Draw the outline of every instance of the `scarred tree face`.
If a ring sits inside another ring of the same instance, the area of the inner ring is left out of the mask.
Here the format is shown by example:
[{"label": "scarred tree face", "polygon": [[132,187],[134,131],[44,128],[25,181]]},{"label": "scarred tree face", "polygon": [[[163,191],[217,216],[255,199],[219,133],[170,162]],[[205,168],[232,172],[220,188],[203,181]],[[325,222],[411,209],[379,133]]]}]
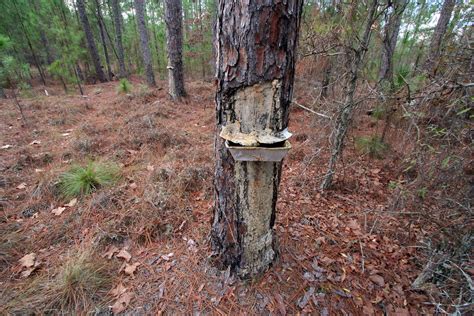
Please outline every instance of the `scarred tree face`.
[{"label": "scarred tree face", "polygon": [[[217,66],[218,84],[216,97],[217,117],[217,134],[219,135],[223,127],[238,124],[240,133],[245,135],[281,132],[287,128],[289,108],[291,102],[297,41],[302,8],[302,0],[276,1],[220,1],[218,10],[217,33]],[[236,161],[225,147],[223,139],[216,135],[216,170],[215,174],[216,200],[214,219],[211,233],[213,250],[221,267],[230,266],[242,277],[253,277],[266,270],[276,257],[277,248],[273,229],[281,170],[281,162],[263,161]]]}]

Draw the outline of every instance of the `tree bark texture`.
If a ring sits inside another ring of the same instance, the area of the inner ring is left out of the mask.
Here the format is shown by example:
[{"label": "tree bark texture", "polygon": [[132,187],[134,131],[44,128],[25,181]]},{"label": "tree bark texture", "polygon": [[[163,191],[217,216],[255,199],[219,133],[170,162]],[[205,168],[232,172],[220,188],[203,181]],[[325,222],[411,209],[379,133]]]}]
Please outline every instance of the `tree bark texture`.
[{"label": "tree bark texture", "polygon": [[428,75],[434,75],[438,64],[441,51],[442,42],[447,30],[448,26],[455,4],[455,0],[445,0],[442,7],[439,19],[432,35],[428,55],[423,68]]},{"label": "tree bark texture", "polygon": [[254,1],[220,0],[218,6],[216,50],[217,50],[217,83],[216,104],[217,132],[215,140],[216,167],[215,172],[215,185],[216,199],[211,234],[211,242],[213,254],[221,268],[229,267],[243,278],[253,277],[263,272],[271,265],[277,254],[276,242],[273,228],[275,220],[275,213],[282,162],[255,162],[235,161],[225,147],[224,140],[218,136],[223,127],[229,124],[240,123],[242,133],[270,129],[274,131],[281,131],[288,127],[289,112],[292,96],[298,31],[302,12],[302,0],[262,0]]},{"label": "tree bark texture", "polygon": [[76,2],[79,18],[81,22],[85,35],[88,49],[92,59],[94,66],[97,78],[101,82],[106,82],[107,80],[103,71],[98,50],[96,46],[92,31],[86,14],[86,10],[84,0],[77,0]]},{"label": "tree bark texture", "polygon": [[147,27],[145,19],[145,4],[144,0],[135,0],[135,4],[136,16],[137,25],[140,37],[140,45],[145,72],[147,82],[149,86],[156,86],[152,63],[152,59],[149,44],[149,39]]},{"label": "tree bark texture", "polygon": [[174,100],[186,96],[184,81],[184,73],[182,56],[183,38],[182,11],[182,5],[181,0],[165,0],[165,11],[166,33],[167,41],[168,67],[169,93]]},{"label": "tree bark texture", "polygon": [[385,24],[383,32],[382,45],[382,51],[380,63],[379,76],[379,83],[388,83],[393,87],[393,59],[400,29],[403,13],[408,3],[408,0],[394,0],[392,3],[391,10],[386,13]]},{"label": "tree bark texture", "polygon": [[126,71],[124,53],[122,38],[122,33],[121,12],[120,7],[119,0],[111,0],[111,4],[113,12],[114,23],[115,31],[115,38],[117,49],[117,54],[119,65],[119,77],[122,78],[126,77],[127,74]]}]

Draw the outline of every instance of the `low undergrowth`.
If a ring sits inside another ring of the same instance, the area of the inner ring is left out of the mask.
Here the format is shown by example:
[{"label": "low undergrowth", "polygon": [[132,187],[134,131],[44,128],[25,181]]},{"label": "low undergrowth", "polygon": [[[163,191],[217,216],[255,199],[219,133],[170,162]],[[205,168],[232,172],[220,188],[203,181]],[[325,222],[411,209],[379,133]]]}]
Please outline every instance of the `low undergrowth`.
[{"label": "low undergrowth", "polygon": [[98,257],[88,250],[81,250],[76,254],[71,254],[67,256],[61,265],[54,269],[36,277],[17,297],[12,298],[4,307],[4,312],[15,314],[23,314],[28,311],[42,311],[41,313],[56,315],[79,314],[86,314],[104,308],[108,291],[110,291],[113,281],[110,264],[103,259]]},{"label": "low undergrowth", "polygon": [[120,169],[115,163],[108,163],[90,162],[84,166],[76,165],[72,167],[66,172],[61,175],[59,185],[62,196],[70,198],[83,195],[87,195],[101,187],[114,184],[120,178]]}]

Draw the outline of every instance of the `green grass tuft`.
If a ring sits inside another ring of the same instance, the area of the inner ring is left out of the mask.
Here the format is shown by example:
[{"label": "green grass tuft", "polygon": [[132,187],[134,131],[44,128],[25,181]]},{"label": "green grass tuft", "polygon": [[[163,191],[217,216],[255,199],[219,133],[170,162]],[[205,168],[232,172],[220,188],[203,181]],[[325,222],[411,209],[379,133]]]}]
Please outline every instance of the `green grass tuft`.
[{"label": "green grass tuft", "polygon": [[383,158],[383,156],[384,152],[388,149],[388,145],[383,142],[379,136],[370,136],[368,137],[360,137],[356,139],[356,148],[362,152],[374,158],[378,158],[379,159]]},{"label": "green grass tuft", "polygon": [[120,93],[124,94],[128,93],[132,90],[132,86],[128,80],[124,78],[121,78],[119,84],[117,88],[117,92]]},{"label": "green grass tuft", "polygon": [[86,166],[81,166],[77,165],[70,168],[71,169],[60,176],[59,188],[62,195],[69,198],[72,197],[76,197],[89,194],[100,187],[114,184],[119,179],[120,173],[120,169],[116,164],[110,163],[89,162]]}]

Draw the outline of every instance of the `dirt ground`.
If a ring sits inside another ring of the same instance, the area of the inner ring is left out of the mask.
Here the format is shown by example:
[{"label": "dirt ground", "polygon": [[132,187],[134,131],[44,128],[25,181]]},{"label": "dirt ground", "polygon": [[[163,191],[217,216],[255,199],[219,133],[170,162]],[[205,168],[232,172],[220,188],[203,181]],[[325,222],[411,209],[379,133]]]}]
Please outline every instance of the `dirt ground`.
[{"label": "dirt ground", "polygon": [[[432,313],[426,296],[409,288],[421,269],[414,255],[416,242],[425,231],[391,211],[389,182],[395,179],[394,163],[391,159],[377,160],[358,154],[350,140],[332,190],[320,193],[319,184],[328,162],[327,140],[330,130],[320,128],[324,120],[296,107],[289,118],[293,149],[284,163],[275,230],[279,239],[280,255],[274,266],[259,279],[252,282],[238,281],[227,271],[219,271],[212,265],[208,240],[213,203],[214,86],[210,83],[192,82],[187,83],[189,98],[179,103],[170,102],[164,82],[159,82],[160,89],[144,89],[135,78],[131,95],[117,94],[116,82],[86,86],[86,98],[75,94],[65,95],[58,86],[48,90],[49,97],[40,90],[34,91],[36,97],[23,96],[20,101],[24,109],[25,123],[12,99],[0,101],[0,235],[0,313],[44,313],[46,304],[39,296],[50,293],[37,284],[54,277],[59,266],[74,253],[91,250],[97,259],[107,265],[111,280],[107,292],[94,299],[94,306],[87,306],[86,311],[107,315],[110,307],[123,298],[124,314],[249,314],[382,315],[418,315]],[[51,211],[69,202],[58,195],[56,185],[59,175],[73,165],[92,160],[117,162],[121,168],[121,179],[116,185],[98,190],[56,215]],[[36,254],[34,269],[27,273],[19,260],[31,252]],[[356,134],[372,129],[370,118],[360,118]],[[131,257],[118,256],[119,250],[125,250]],[[113,290],[121,286],[120,294]]]}]

